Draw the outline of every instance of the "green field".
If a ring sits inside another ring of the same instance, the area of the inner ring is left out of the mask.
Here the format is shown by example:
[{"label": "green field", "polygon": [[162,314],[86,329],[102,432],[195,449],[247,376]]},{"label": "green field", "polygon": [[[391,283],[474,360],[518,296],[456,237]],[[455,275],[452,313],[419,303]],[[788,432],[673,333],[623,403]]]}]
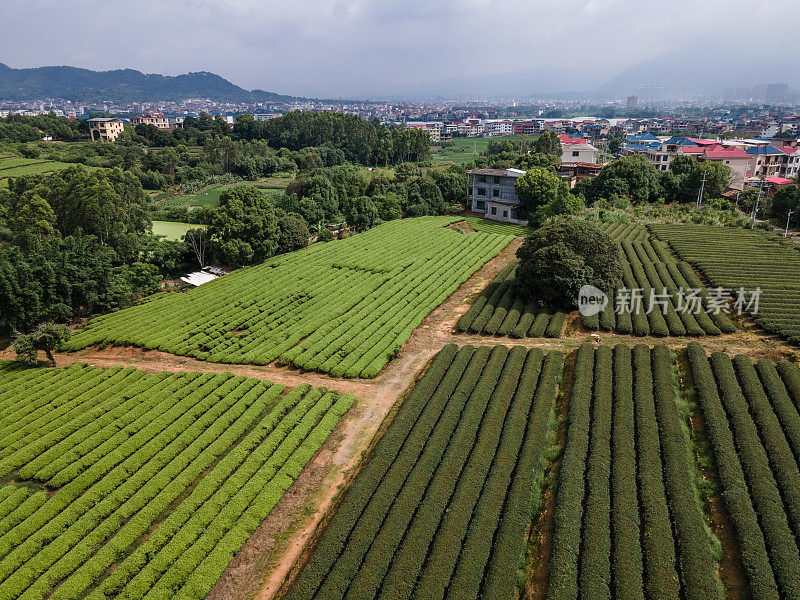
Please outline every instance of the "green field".
[{"label": "green field", "polygon": [[[191,194],[184,194],[164,193],[154,196],[153,200],[158,204],[166,208],[198,206],[218,206],[221,194],[232,185],[242,185],[242,183],[213,185]],[[282,177],[278,177],[245,184],[254,186],[260,189],[266,194],[271,197],[277,194],[282,194],[284,190],[293,179]]]},{"label": "green field", "polygon": [[745,229],[695,225],[668,225],[654,224],[649,227],[658,237],[670,245],[682,259],[692,263],[706,276],[713,286],[718,286],[732,291],[733,299],[737,299],[738,289],[748,293],[760,290],[757,312],[752,314],[756,322],[767,331],[781,336],[796,344],[800,344],[800,257],[793,246],[786,246],[776,239],[759,232]]},{"label": "green field", "polygon": [[493,233],[501,235],[512,235],[516,237],[525,237],[531,234],[535,229],[530,227],[509,223],[504,223],[476,217],[467,217],[464,220],[471,225],[474,230],[481,233]]},{"label": "green field", "polygon": [[[0,185],[5,184],[7,178],[55,172],[72,166],[76,163],[67,163],[56,161],[48,161],[36,159],[11,158],[0,159]],[[90,167],[84,166],[84,168],[92,170],[100,167]]]},{"label": "green field", "polygon": [[552,436],[554,400],[562,369],[562,353],[497,346],[493,348],[448,345],[438,354],[422,379],[416,384],[346,496],[309,561],[287,595],[286,600],[339,600],[343,598],[463,598],[514,599],[516,572],[524,553],[526,532],[542,480],[544,453]]},{"label": "green field", "polygon": [[210,591],[237,552],[260,525],[351,406],[355,398],[305,384],[290,390],[267,381],[224,373],[176,372],[149,373],[131,368],[98,369],[81,363],[65,369],[30,369],[5,361],[0,362],[0,598],[20,600],[124,597],[129,600],[165,598],[202,599]]},{"label": "green field", "polygon": [[[336,600],[343,598],[412,600],[421,598],[506,600],[526,596],[549,600],[608,599],[720,600],[727,598],[779,599],[800,597],[800,554],[795,536],[800,527],[800,475],[795,457],[800,453],[800,370],[792,363],[714,353],[710,358],[695,341],[676,355],[665,345],[583,345],[565,359],[561,353],[505,346],[445,346],[410,392],[353,483],[287,595],[286,600]],[[731,565],[731,554],[740,570],[720,569],[719,560]],[[554,498],[548,511],[540,510],[545,497]],[[720,520],[723,503],[728,516]]]},{"label": "green field", "polygon": [[152,221],[153,231],[153,235],[163,236],[168,241],[180,241],[187,231],[190,229],[204,228],[206,225],[191,224],[179,222],[163,221]]},{"label": "green field", "polygon": [[459,217],[423,217],[388,222],[349,238],[312,246],[268,260],[263,264],[239,270],[184,294],[156,294],[138,306],[92,319],[68,344],[72,350],[104,342],[153,348],[213,362],[267,364],[275,360],[304,369],[328,372],[335,376],[373,377],[392,359],[422,320],[472,274],[512,240],[512,236],[476,233],[464,234],[445,227]]},{"label": "green field", "polygon": [[434,165],[447,163],[458,164],[462,164],[473,162],[478,156],[482,152],[486,151],[490,140],[502,140],[519,141],[522,136],[505,136],[501,137],[487,138],[482,137],[468,138],[461,137],[457,138],[453,138],[453,146],[443,148],[439,151],[431,154],[431,159]]}]

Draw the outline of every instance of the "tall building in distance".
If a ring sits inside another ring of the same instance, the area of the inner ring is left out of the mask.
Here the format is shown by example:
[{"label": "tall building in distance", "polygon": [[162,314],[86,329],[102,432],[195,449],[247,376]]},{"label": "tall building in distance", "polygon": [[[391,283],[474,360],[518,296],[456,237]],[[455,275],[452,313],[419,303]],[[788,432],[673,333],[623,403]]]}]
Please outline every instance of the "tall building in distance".
[{"label": "tall building in distance", "polygon": [[767,85],[765,91],[765,102],[769,104],[786,104],[788,101],[788,93],[789,91],[787,83],[773,83]]},{"label": "tall building in distance", "polygon": [[626,108],[629,110],[636,110],[638,107],[638,96],[634,95],[629,95],[627,98],[626,104]]}]

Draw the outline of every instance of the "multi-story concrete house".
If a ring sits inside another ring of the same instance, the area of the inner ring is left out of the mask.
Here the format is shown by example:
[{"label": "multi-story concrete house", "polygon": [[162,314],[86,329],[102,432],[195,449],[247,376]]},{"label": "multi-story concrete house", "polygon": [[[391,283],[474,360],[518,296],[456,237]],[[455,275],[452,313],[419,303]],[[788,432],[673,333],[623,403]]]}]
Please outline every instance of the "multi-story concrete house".
[{"label": "multi-story concrete house", "polygon": [[515,187],[516,180],[527,172],[520,169],[511,169],[475,169],[467,171],[468,177],[468,192],[472,211],[493,220],[521,224],[527,223],[527,221],[519,218],[519,211],[520,201],[516,194]]},{"label": "multi-story concrete house", "polygon": [[100,117],[87,120],[90,122],[90,135],[92,141],[98,141],[111,142],[115,141],[124,129],[124,122],[120,119],[112,117]]},{"label": "multi-story concrete house", "polygon": [[134,116],[130,120],[132,125],[149,124],[163,130],[167,130],[171,128],[170,126],[169,119],[161,113],[155,112],[157,113],[146,113]]},{"label": "multi-story concrete house", "polygon": [[577,142],[579,143],[570,142],[566,143],[562,142],[562,151],[561,162],[567,162],[596,163],[597,148],[591,144],[586,142]]}]

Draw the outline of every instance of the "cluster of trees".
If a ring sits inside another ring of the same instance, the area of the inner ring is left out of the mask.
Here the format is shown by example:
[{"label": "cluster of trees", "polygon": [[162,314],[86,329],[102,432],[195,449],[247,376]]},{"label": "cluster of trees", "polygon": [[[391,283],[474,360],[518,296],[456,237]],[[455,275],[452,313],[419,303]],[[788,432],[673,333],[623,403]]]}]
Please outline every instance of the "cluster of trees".
[{"label": "cluster of trees", "polygon": [[367,229],[380,222],[399,218],[441,214],[446,210],[460,204],[465,197],[466,177],[463,168],[458,166],[424,172],[414,165],[404,162],[397,167],[392,178],[352,166],[338,166],[301,170],[296,180],[287,188],[285,197],[276,200],[276,207],[290,214],[300,215],[312,231],[323,231],[325,223],[340,223],[346,221],[348,225],[358,231]]},{"label": "cluster of trees", "polygon": [[[239,115],[233,129],[221,118],[202,113],[199,117],[186,117],[182,128],[166,132],[148,124],[127,127],[114,144],[82,143],[56,145],[39,142],[47,133],[57,140],[77,142],[88,140],[89,124],[87,120],[71,121],[53,114],[36,117],[11,116],[0,120],[0,143],[10,144],[21,156],[78,163],[99,167],[119,167],[136,175],[145,189],[163,189],[169,186],[230,174],[251,180],[277,173],[340,165],[348,162],[368,166],[393,165],[408,161],[420,162],[429,159],[430,140],[427,133],[420,130],[381,125],[377,120],[367,121],[354,115],[296,111],[268,121],[255,121],[251,115]],[[188,149],[200,146],[199,152]]]},{"label": "cluster of trees", "polygon": [[0,333],[29,331],[43,321],[68,322],[78,317],[119,307],[140,295],[158,291],[162,277],[180,274],[193,262],[191,250],[176,242],[160,242],[150,234],[150,221],[146,212],[146,197],[137,178],[119,169],[90,171],[80,166],[75,166],[53,174],[22,177],[10,180],[8,190],[0,190],[0,303]]},{"label": "cluster of trees", "polygon": [[70,121],[62,117],[57,117],[54,112],[48,114],[28,117],[15,114],[11,114],[4,118],[0,118],[0,142],[32,142],[41,140],[46,134],[59,141],[76,141],[89,139],[87,122]]},{"label": "cluster of trees", "polygon": [[704,201],[710,199],[719,197],[729,183],[730,175],[730,167],[721,163],[709,161],[701,163],[688,156],[677,157],[670,165],[669,171],[660,171],[654,168],[643,155],[638,154],[624,157],[604,167],[595,179],[584,179],[576,185],[575,192],[584,196],[588,203],[604,198],[627,197],[634,203],[653,202],[662,198],[667,202],[695,202],[702,186]]},{"label": "cluster of trees", "polygon": [[[777,190],[771,200],[766,206],[772,218],[780,220],[781,224],[785,223],[790,211],[792,212],[790,225],[796,225],[800,224],[800,184],[795,183],[785,185]],[[753,196],[753,191],[751,191],[749,196]],[[765,200],[762,194],[762,203]]]},{"label": "cluster of trees", "polygon": [[293,111],[280,117],[264,121],[257,121],[250,115],[239,115],[233,129],[233,138],[245,140],[266,140],[273,148],[284,148],[297,151],[309,147],[330,146],[343,152],[347,161],[371,166],[395,164],[410,161],[418,162],[429,158],[430,142],[428,134],[422,130],[383,126],[376,120],[367,121],[355,115],[332,112]]}]

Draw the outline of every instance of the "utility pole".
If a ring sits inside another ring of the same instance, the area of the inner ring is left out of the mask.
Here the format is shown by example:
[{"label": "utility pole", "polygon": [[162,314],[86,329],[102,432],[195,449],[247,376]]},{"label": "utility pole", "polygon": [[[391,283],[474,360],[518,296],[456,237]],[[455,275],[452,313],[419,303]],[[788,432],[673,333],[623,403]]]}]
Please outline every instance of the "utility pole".
[{"label": "utility pole", "polygon": [[751,217],[751,228],[753,228],[760,199],[763,188],[763,182],[759,182],[759,190],[756,201],[754,205]]},{"label": "utility pole", "polygon": [[706,176],[707,174],[705,170],[704,169],[701,185],[701,187],[699,191],[697,200],[696,204],[698,209],[702,207],[702,200],[704,192],[704,188],[706,180]]},{"label": "utility pole", "polygon": [[794,211],[790,209],[787,216],[786,230],[784,236],[785,237],[789,236],[788,235],[788,230],[789,226],[790,218]]}]

